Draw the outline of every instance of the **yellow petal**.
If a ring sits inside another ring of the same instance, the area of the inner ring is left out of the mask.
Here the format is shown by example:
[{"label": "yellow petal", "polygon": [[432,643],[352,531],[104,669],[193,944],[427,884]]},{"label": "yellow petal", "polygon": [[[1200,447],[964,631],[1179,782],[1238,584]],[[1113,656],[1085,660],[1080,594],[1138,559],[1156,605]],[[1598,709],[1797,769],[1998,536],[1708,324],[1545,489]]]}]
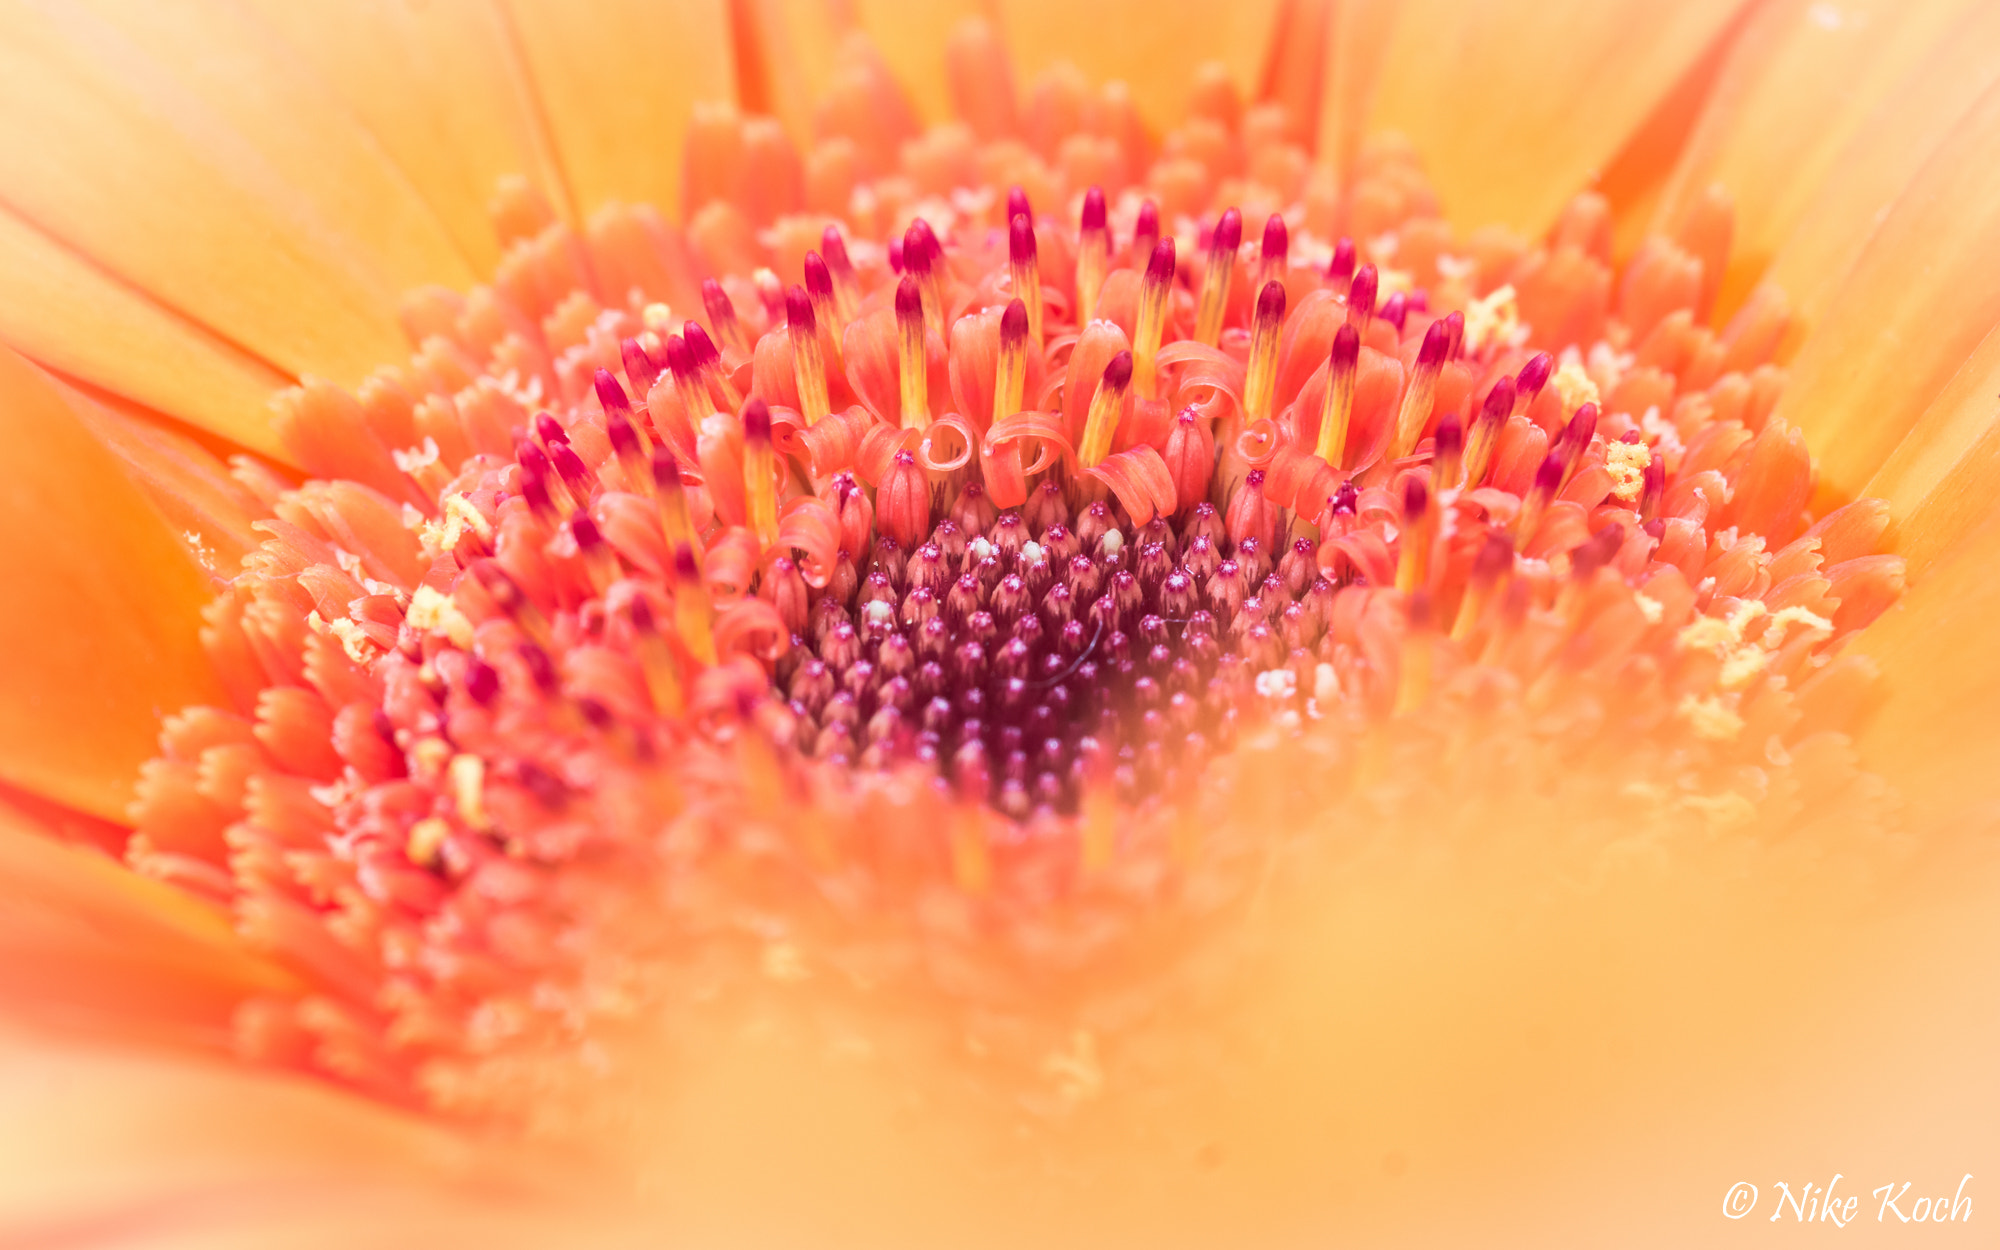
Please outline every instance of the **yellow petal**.
[{"label": "yellow petal", "polygon": [[1770,265],[1768,276],[1791,296],[1794,325],[1780,356],[1790,355],[1820,318],[1860,256],[1871,233],[1954,126],[2000,75],[2000,8],[1980,6],[1965,15],[1880,103],[1839,152],[1831,174],[1791,228]]},{"label": "yellow petal", "polygon": [[30,223],[160,302],[288,373],[314,372],[350,383],[404,350],[394,313],[402,291],[428,280],[463,286],[473,275],[431,212],[352,117],[275,38],[224,10],[101,0],[0,12],[0,198]]},{"label": "yellow petal", "polygon": [[1474,4],[1459,0],[1412,0],[1402,7],[1382,67],[1368,127],[1403,132],[1422,156],[1446,213],[1467,228],[1496,222],[1533,235],[1548,227],[1563,204],[1604,168],[1628,137],[1736,16],[1741,0],[1698,0],[1667,5],[1646,0],[1506,0]]},{"label": "yellow petal", "polygon": [[1794,362],[1792,379],[1778,412],[1805,431],[1818,457],[1820,501],[1843,500],[1858,494],[2000,317],[2000,287],[1981,278],[2000,260],[2000,87],[1988,92],[1959,123],[1876,229],[1846,282]]},{"label": "yellow petal", "polygon": [[1993,778],[2000,775],[2000,735],[1994,731],[1993,709],[2000,704],[2000,648],[1994,647],[1994,622],[2000,619],[2000,581],[1993,573],[2000,556],[2000,515],[1989,510],[1986,519],[1932,565],[1903,600],[1861,634],[1856,646],[1878,662],[1887,699],[1858,737],[1865,761],[1896,784],[1911,805],[1914,827],[1967,832],[1993,823]]},{"label": "yellow petal", "polygon": [[48,367],[269,455],[283,455],[269,428],[269,395],[289,382],[285,375],[94,265],[0,207],[0,340]]},{"label": "yellow petal", "polygon": [[499,178],[512,174],[526,175],[558,206],[567,199],[555,158],[523,76],[509,69],[508,27],[488,0],[430,0],[418,5],[396,0],[344,0],[338,3],[302,3],[298,0],[252,0],[256,11],[322,79],[370,132],[438,217],[474,268],[484,275],[499,262],[498,241],[486,209]]},{"label": "yellow petal", "polygon": [[159,715],[192,702],[217,701],[223,696],[198,643],[199,611],[211,595],[209,582],[185,544],[131,482],[117,460],[88,434],[45,376],[10,351],[0,352],[0,528],[0,584],[8,591],[0,610],[0,780],[93,814],[120,820],[139,764],[153,753]]},{"label": "yellow petal", "polygon": [[235,1006],[244,996],[293,989],[290,975],[248,952],[236,938],[224,913],[166,884],[142,877],[98,849],[60,843],[7,807],[0,807],[0,1011],[11,1018],[84,1027],[129,1041],[211,1043],[225,1033]]},{"label": "yellow petal", "polygon": [[1668,234],[1710,185],[1721,184],[1735,200],[1736,221],[1729,267],[1719,288],[1718,317],[1727,317],[1751,290],[1831,172],[1846,143],[1915,64],[1931,51],[1975,0],[1946,0],[1925,4],[1902,0],[1862,0],[1838,5],[1797,3],[1767,6],[1756,13],[1730,51],[1703,114],[1687,144],[1662,201],[1656,227]]},{"label": "yellow petal", "polygon": [[606,0],[585,11],[566,0],[508,0],[516,51],[546,122],[576,211],[583,217],[608,201],[648,201],[674,217],[679,217],[684,135],[695,101],[731,101],[735,90],[727,18],[722,0]]},{"label": "yellow petal", "polygon": [[1221,62],[1247,99],[1254,95],[1280,5],[1277,0],[1240,0],[1225,5],[1193,0],[1097,0],[1085,7],[1066,0],[998,0],[998,18],[1023,86],[1050,65],[1063,61],[1074,63],[1093,82],[1124,80],[1142,117],[1155,128],[1165,128],[1183,119],[1195,70],[1205,62]]}]

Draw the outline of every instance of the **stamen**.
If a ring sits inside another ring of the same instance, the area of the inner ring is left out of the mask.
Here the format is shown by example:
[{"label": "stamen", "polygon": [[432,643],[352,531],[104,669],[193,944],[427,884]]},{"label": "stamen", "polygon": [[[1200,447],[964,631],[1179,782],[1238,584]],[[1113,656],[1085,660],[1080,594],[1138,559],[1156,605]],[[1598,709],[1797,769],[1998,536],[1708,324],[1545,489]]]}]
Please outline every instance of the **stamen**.
[{"label": "stamen", "polygon": [[1378,273],[1372,264],[1363,266],[1355,272],[1348,288],[1346,322],[1364,336],[1374,312],[1378,283]]},{"label": "stamen", "polygon": [[1493,450],[1504,427],[1515,406],[1516,392],[1514,378],[1502,376],[1489,391],[1480,412],[1467,435],[1464,456],[1464,483],[1474,487],[1484,481]]},{"label": "stamen", "polygon": [[1548,504],[1562,485],[1565,470],[1564,461],[1559,453],[1551,452],[1538,468],[1534,482],[1515,520],[1513,532],[1516,550],[1523,548],[1532,540]]},{"label": "stamen", "polygon": [[1152,250],[1141,286],[1132,351],[1134,385],[1140,398],[1157,398],[1156,358],[1161,345],[1175,273],[1175,246],[1172,238],[1160,239]]},{"label": "stamen", "polygon": [[1011,217],[1009,232],[1011,277],[1015,295],[1024,301],[1028,314],[1030,335],[1039,345],[1042,341],[1043,300],[1040,282],[1036,238],[1031,218],[1024,213]]},{"label": "stamen", "polygon": [[1563,465],[1563,474],[1558,490],[1569,483],[1580,463],[1582,455],[1594,438],[1598,417],[1598,406],[1594,403],[1586,402],[1580,406],[1556,442],[1552,453],[1561,457]]},{"label": "stamen", "polygon": [[652,477],[644,437],[622,412],[607,409],[605,431],[625,479],[626,487],[637,494],[650,494],[653,488]]},{"label": "stamen", "polygon": [[788,294],[786,309],[792,352],[795,383],[801,399],[802,413],[809,425],[816,424],[830,414],[830,405],[825,365],[820,346],[815,315],[809,295],[802,287],[793,286]]},{"label": "stamen", "polygon": [[1132,258],[1135,265],[1145,258],[1151,257],[1161,240],[1158,206],[1152,199],[1143,200],[1135,218]]},{"label": "stamen", "polygon": [[702,666],[712,666],[718,661],[712,629],[713,610],[707,587],[701,575],[693,547],[685,542],[674,547],[673,572],[676,632],[690,655]]},{"label": "stamen", "polygon": [[1349,286],[1355,273],[1357,256],[1355,246],[1351,238],[1343,236],[1336,243],[1325,275],[1326,281],[1336,286],[1343,287]]},{"label": "stamen", "polygon": [[1018,298],[1011,301],[1002,315],[1000,329],[1000,349],[996,370],[993,421],[998,422],[1022,410],[1026,398],[1028,316],[1024,302]]},{"label": "stamen", "polygon": [[1531,357],[1523,366],[1517,375],[1515,413],[1525,413],[1552,377],[1555,367],[1554,357],[1546,352]]},{"label": "stamen", "polygon": [[1460,418],[1455,414],[1446,414],[1439,422],[1434,438],[1433,478],[1432,492],[1439,495],[1459,486],[1462,461],[1463,432]]},{"label": "stamen", "polygon": [[1316,451],[1320,459],[1335,470],[1343,467],[1345,444],[1353,406],[1361,335],[1351,320],[1337,329],[1330,352],[1327,388],[1324,401]]},{"label": "stamen", "polygon": [[832,281],[838,325],[850,324],[858,314],[861,297],[857,275],[848,253],[843,236],[837,226],[830,224],[823,231],[821,253]]},{"label": "stamen", "polygon": [[1432,547],[1436,528],[1436,509],[1432,507],[1430,492],[1421,477],[1409,476],[1404,479],[1401,503],[1403,531],[1400,537],[1400,553],[1396,584],[1397,589],[1407,593],[1417,589],[1427,582]]},{"label": "stamen", "polygon": [[1649,525],[1656,521],[1665,486],[1666,468],[1663,456],[1656,450],[1652,452],[1645,469],[1638,511],[1642,525]]},{"label": "stamen", "polygon": [[1081,209],[1078,252],[1076,264],[1076,322],[1078,326],[1087,325],[1095,316],[1108,265],[1109,237],[1105,196],[1101,187],[1092,186],[1085,193]]},{"label": "stamen", "polygon": [[709,321],[717,337],[732,350],[740,354],[747,354],[750,348],[734,307],[719,281],[711,277],[702,282],[702,299]]},{"label": "stamen", "polygon": [[921,217],[914,219],[906,232],[904,242],[904,260],[906,268],[916,278],[923,293],[927,327],[942,337],[945,331],[944,319],[945,315],[943,284],[944,257],[941,244],[928,222]]},{"label": "stamen", "polygon": [[1266,283],[1258,296],[1253,322],[1252,336],[1245,381],[1243,415],[1246,422],[1255,422],[1269,416],[1276,380],[1278,345],[1286,308],[1286,292],[1282,283],[1274,280]]},{"label": "stamen", "polygon": [[1011,184],[1006,192],[1006,219],[1011,222],[1016,217],[1026,216],[1032,221],[1033,214],[1028,196],[1024,188],[1018,184]]},{"label": "stamen", "polygon": [[829,331],[827,346],[830,350],[830,367],[837,373],[845,370],[844,353],[838,330],[847,323],[838,313],[833,282],[827,266],[819,253],[808,251],[803,262],[804,285],[811,303],[816,324],[828,327]]},{"label": "stamen", "polygon": [[[660,368],[637,338],[627,337],[620,340],[620,359],[628,380],[642,403],[659,377]],[[646,337],[657,342],[657,337],[647,330]]]},{"label": "stamen", "polygon": [[621,572],[617,557],[603,538],[596,524],[587,513],[579,511],[569,521],[570,531],[584,564],[586,575],[598,595],[602,596],[619,577]]},{"label": "stamen", "polygon": [[1283,217],[1274,213],[1267,220],[1260,250],[1260,271],[1258,277],[1260,283],[1282,281],[1287,265],[1289,245],[1289,232]]},{"label": "stamen", "polygon": [[1088,410],[1085,428],[1078,452],[1079,463],[1085,468],[1094,468],[1108,456],[1115,431],[1122,414],[1124,400],[1134,372],[1132,353],[1120,351],[1106,364]]},{"label": "stamen", "polygon": [[678,668],[670,649],[659,631],[651,607],[643,596],[634,594],[627,606],[627,613],[632,629],[641,670],[654,711],[665,716],[678,716],[683,713],[685,704]]},{"label": "stamen", "polygon": [[1203,278],[1203,287],[1199,303],[1195,339],[1212,347],[1218,343],[1226,310],[1230,284],[1241,241],[1242,222],[1239,210],[1233,207],[1224,211],[1216,225]]},{"label": "stamen", "polygon": [[1432,414],[1437,380],[1449,347],[1450,333],[1448,326],[1441,320],[1432,323],[1419,350],[1398,417],[1395,436],[1389,450],[1390,459],[1402,459],[1413,452]]},{"label": "stamen", "polygon": [[680,544],[694,544],[696,540],[691,521],[678,462],[664,444],[653,449],[651,464],[658,517],[667,550],[671,551]]},{"label": "stamen", "polygon": [[895,297],[895,310],[899,334],[899,372],[902,427],[908,429],[922,429],[929,425],[931,418],[928,400],[928,359],[921,291],[915,279],[906,274],[899,280]]},{"label": "stamen", "polygon": [[771,416],[764,400],[753,397],[745,405],[742,416],[744,490],[749,526],[763,549],[768,550],[778,543],[777,468],[772,439]]},{"label": "stamen", "polygon": [[741,405],[742,397],[722,367],[720,353],[698,322],[688,321],[683,328],[683,337],[690,356],[705,386],[719,409],[731,412]]},{"label": "stamen", "polygon": [[1493,599],[1502,578],[1511,573],[1514,557],[1513,547],[1501,533],[1489,533],[1474,561],[1450,636],[1455,641],[1465,641],[1478,626]]}]

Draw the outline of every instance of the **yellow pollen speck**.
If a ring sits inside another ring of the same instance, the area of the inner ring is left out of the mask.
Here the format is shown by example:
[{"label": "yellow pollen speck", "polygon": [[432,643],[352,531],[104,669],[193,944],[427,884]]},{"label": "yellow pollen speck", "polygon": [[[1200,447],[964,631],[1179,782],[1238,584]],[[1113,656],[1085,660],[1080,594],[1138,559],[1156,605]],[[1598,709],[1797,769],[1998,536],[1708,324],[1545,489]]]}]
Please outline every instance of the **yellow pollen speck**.
[{"label": "yellow pollen speck", "polygon": [[1744,647],[1733,652],[1724,660],[1719,677],[1720,684],[1724,690],[1738,690],[1749,684],[1767,665],[1770,654],[1759,647]]},{"label": "yellow pollen speck", "polygon": [[411,827],[406,842],[406,856],[414,863],[425,866],[434,864],[441,846],[451,832],[451,827],[443,818],[433,816],[418,821]]},{"label": "yellow pollen speck", "polygon": [[1732,740],[1740,733],[1744,725],[1743,718],[1727,705],[1721,696],[1713,695],[1698,699],[1692,694],[1683,697],[1677,711],[1689,724],[1696,736],[1705,740],[1718,742]]},{"label": "yellow pollen speck", "polygon": [[456,809],[461,819],[472,829],[482,831],[490,827],[490,821],[484,806],[483,795],[484,761],[480,756],[462,752],[450,760],[449,776]]},{"label": "yellow pollen speck", "polygon": [[1636,504],[1644,490],[1644,475],[1651,456],[1650,449],[1643,443],[1610,442],[1605,447],[1605,467],[1613,479],[1612,495],[1623,503]]},{"label": "yellow pollen speck", "polygon": [[425,781],[435,778],[445,767],[452,754],[450,744],[438,737],[432,736],[421,739],[410,748],[410,762],[413,779]]},{"label": "yellow pollen speck", "polygon": [[1664,614],[1664,604],[1642,593],[1635,593],[1634,602],[1648,625],[1660,624]]},{"label": "yellow pollen speck", "polygon": [[1579,363],[1572,361],[1563,364],[1554,375],[1551,381],[1563,401],[1564,411],[1572,413],[1584,403],[1597,403],[1600,399],[1600,393],[1597,385]]},{"label": "yellow pollen speck", "polygon": [[1781,646],[1788,626],[1798,624],[1811,631],[1830,636],[1834,627],[1831,621],[1805,608],[1796,606],[1784,608],[1773,614],[1763,639],[1772,647]]},{"label": "yellow pollen speck", "polygon": [[407,623],[413,628],[426,633],[441,629],[453,645],[463,650],[471,650],[475,634],[472,624],[457,607],[453,599],[429,586],[420,585],[414,593],[406,618]]},{"label": "yellow pollen speck", "polygon": [[1490,343],[1512,344],[1522,325],[1518,310],[1515,289],[1511,284],[1504,284],[1484,297],[1471,301],[1465,311],[1465,334],[1467,351],[1477,352]]},{"label": "yellow pollen speck", "polygon": [[1398,294],[1406,294],[1415,289],[1414,278],[1412,271],[1397,269],[1383,265],[1378,268],[1377,308],[1391,296]]},{"label": "yellow pollen speck", "polygon": [[391,455],[398,469],[407,474],[416,474],[422,470],[438,463],[441,455],[440,449],[434,438],[427,435],[419,447],[406,450],[392,450]]},{"label": "yellow pollen speck", "polygon": [[641,314],[641,319],[648,331],[658,335],[667,335],[673,333],[673,318],[671,308],[663,303],[654,302],[645,306]]},{"label": "yellow pollen speck", "polygon": [[349,658],[357,663],[365,664],[371,662],[381,654],[381,650],[359,625],[347,618],[339,618],[327,623],[325,628],[329,634],[341,642],[343,649]]},{"label": "yellow pollen speck", "polygon": [[1712,829],[1718,832],[1747,826],[1756,819],[1756,806],[1743,794],[1727,792],[1720,795],[1688,795],[1681,798],[1680,805],[1704,816]]}]

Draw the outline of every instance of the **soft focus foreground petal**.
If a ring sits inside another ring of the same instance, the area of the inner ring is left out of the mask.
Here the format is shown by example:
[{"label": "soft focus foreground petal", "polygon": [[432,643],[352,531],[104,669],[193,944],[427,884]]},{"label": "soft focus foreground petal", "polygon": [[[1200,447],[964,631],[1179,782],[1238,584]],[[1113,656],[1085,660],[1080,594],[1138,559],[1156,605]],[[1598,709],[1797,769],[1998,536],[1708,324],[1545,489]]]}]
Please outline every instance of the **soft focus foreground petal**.
[{"label": "soft focus foreground petal", "polygon": [[1240,0],[1226,5],[1194,0],[1097,0],[1085,7],[1063,0],[998,0],[998,17],[1023,85],[1057,62],[1074,63],[1091,82],[1125,81],[1142,117],[1155,129],[1179,123],[1186,113],[1188,89],[1197,68],[1207,62],[1219,62],[1246,98],[1256,89],[1280,5],[1278,0]]},{"label": "soft focus foreground petal", "polygon": [[1867,483],[1991,328],[2000,322],[2000,286],[1978,278],[2000,263],[2000,86],[1995,86],[1963,117],[1877,228],[1840,291],[1792,364],[1792,381],[1779,405],[1779,414],[1805,431],[1818,457],[1818,497],[1822,502],[1850,500]]},{"label": "soft focus foreground petal", "polygon": [[514,69],[508,27],[490,0],[428,0],[420,5],[391,0],[252,0],[254,9],[321,78],[368,129],[440,219],[476,271],[488,274],[499,261],[499,245],[486,207],[500,177],[525,175],[558,207],[566,203],[565,189],[526,78]]},{"label": "soft focus foreground petal", "polygon": [[1993,516],[2000,497],[2000,394],[2000,328],[1989,333],[1864,488],[1865,496],[1887,500],[1897,516],[1897,552],[1907,558],[1910,580],[1919,581],[1971,531]]},{"label": "soft focus foreground petal", "polygon": [[1983,524],[1965,536],[1916,583],[1901,602],[1860,636],[1858,648],[1878,661],[1888,696],[1858,738],[1868,763],[1899,787],[1919,826],[1964,833],[1990,832],[2000,824],[2000,794],[1993,782],[2000,773],[2000,736],[1994,729],[1994,708],[2000,705],[2000,649],[1994,646],[1994,622],[2000,619],[2000,580],[1993,577],[1994,562],[2000,559],[2000,515],[1989,511]]},{"label": "soft focus foreground petal", "polygon": [[428,207],[360,125],[280,41],[237,12],[119,0],[41,5],[11,0],[0,11],[0,201],[41,230],[166,305],[287,373],[314,372],[352,384],[405,349],[394,317],[402,291],[427,282],[468,286],[474,274]]},{"label": "soft focus foreground petal", "polygon": [[1647,0],[1521,0],[1474,4],[1459,0],[1411,0],[1402,8],[1381,69],[1368,129],[1401,131],[1421,154],[1446,212],[1465,227],[1499,223],[1533,235],[1546,228],[1569,198],[1600,172],[1660,100],[1728,27],[1743,0],[1696,0],[1662,5]]},{"label": "soft focus foreground petal", "polygon": [[39,230],[0,207],[0,340],[48,367],[270,455],[279,453],[268,424],[268,396],[289,381],[285,375],[99,268]]},{"label": "soft focus foreground petal", "polygon": [[732,101],[735,88],[724,0],[606,0],[583,9],[565,0],[505,0],[516,49],[549,131],[575,210],[583,216],[610,201],[648,202],[675,216],[681,207],[682,153],[688,120],[696,101]]},{"label": "soft focus foreground petal", "polygon": [[226,1038],[233,1010],[245,995],[288,989],[292,979],[279,968],[250,954],[237,940],[224,913],[180,890],[137,874],[97,849],[61,843],[8,808],[0,808],[0,1015],[10,1020],[138,1042],[214,1045]]},{"label": "soft focus foreground petal", "polygon": [[189,549],[129,478],[117,459],[87,433],[47,378],[11,351],[0,355],[0,520],[0,584],[7,592],[0,623],[0,780],[97,815],[120,820],[139,763],[152,755],[161,713],[223,698],[198,641],[199,614],[213,590]]},{"label": "soft focus foreground petal", "polygon": [[41,1247],[305,1247],[536,1246],[604,1244],[591,1237],[592,1218],[579,1213],[574,1230],[559,1230],[520,1182],[518,1163],[499,1161],[446,1131],[327,1086],[177,1057],[48,1044],[30,1036],[0,1034],[0,1102],[7,1107],[7,1132],[0,1136],[0,1245]]},{"label": "soft focus foreground petal", "polygon": [[1728,269],[1719,287],[1718,314],[1725,319],[1749,293],[1831,172],[1847,141],[1905,76],[1973,4],[1975,0],[1866,0],[1835,5],[1806,0],[1792,0],[1756,10],[1731,49],[1662,199],[1655,228],[1670,235],[1710,186],[1720,184],[1734,198],[1736,218]]},{"label": "soft focus foreground petal", "polygon": [[1824,313],[1860,257],[1869,238],[1902,193],[1966,113],[2000,77],[2000,7],[1981,5],[1966,15],[1877,107],[1839,154],[1816,199],[1804,210],[1770,265],[1768,277],[1790,296],[1794,317],[1782,357],[1790,355]]}]

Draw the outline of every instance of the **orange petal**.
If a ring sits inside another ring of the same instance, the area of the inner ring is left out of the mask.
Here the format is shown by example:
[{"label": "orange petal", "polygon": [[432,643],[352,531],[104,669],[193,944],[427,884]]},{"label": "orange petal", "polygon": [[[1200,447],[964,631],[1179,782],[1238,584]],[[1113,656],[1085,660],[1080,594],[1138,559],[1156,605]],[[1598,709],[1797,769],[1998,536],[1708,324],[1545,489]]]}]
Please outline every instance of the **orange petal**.
[{"label": "orange petal", "polygon": [[160,712],[224,697],[198,643],[199,613],[212,591],[191,553],[108,452],[81,425],[47,379],[13,352],[0,351],[0,479],[0,584],[8,589],[0,624],[0,780],[99,816],[120,819],[140,762],[152,755]]},{"label": "orange petal", "polygon": [[42,364],[268,455],[282,455],[269,428],[268,399],[289,380],[281,373],[97,267],[17,217],[0,208],[0,339]]},{"label": "orange petal", "polygon": [[254,0],[254,9],[322,79],[367,128],[438,217],[477,272],[488,273],[499,260],[499,243],[486,208],[500,177],[525,174],[554,204],[564,204],[566,196],[552,147],[522,76],[511,71],[508,27],[488,0],[429,0],[421,4],[385,3],[300,4],[295,0]]},{"label": "orange petal", "polygon": [[284,991],[293,985],[288,974],[248,952],[236,938],[225,914],[184,892],[131,871],[99,850],[61,843],[8,807],[0,807],[0,1008],[14,1019],[60,1019],[71,1026],[86,1024],[127,1041],[209,1041],[227,1028],[236,1004],[246,995]]},{"label": "orange petal", "polygon": [[1670,233],[1712,184],[1726,186],[1736,207],[1735,245],[1720,290],[1720,315],[1725,317],[1742,302],[1827,178],[1846,143],[1879,104],[1975,0],[1942,0],[1926,4],[1902,0],[1864,0],[1840,5],[1767,5],[1753,15],[1729,52],[1703,114],[1690,137],[1661,202],[1655,229]]},{"label": "orange petal", "polygon": [[1988,5],[1975,8],[1891,91],[1840,152],[1822,189],[1794,224],[1770,266],[1767,276],[1791,296],[1795,315],[1791,344],[1794,349],[1839,291],[1875,228],[1956,124],[2000,76],[2000,59],[1991,54],[2000,43],[2000,8]]},{"label": "orange petal", "polygon": [[1742,0],[1697,0],[1669,5],[1643,0],[1507,0],[1474,4],[1459,0],[1411,0],[1402,9],[1383,64],[1368,128],[1403,132],[1419,151],[1447,214],[1466,226],[1499,223],[1533,235],[1545,229],[1570,197],[1602,170],[1634,130],[1734,18]]},{"label": "orange petal", "polygon": [[996,11],[1021,82],[1026,84],[1050,65],[1067,60],[1094,82],[1124,80],[1143,119],[1156,128],[1182,121],[1195,70],[1205,62],[1219,62],[1246,98],[1256,89],[1280,6],[1279,0],[1242,0],[1224,5],[1195,0],[1096,0],[1085,9],[1065,0],[999,0]]},{"label": "orange petal", "polygon": [[1988,334],[1865,487],[1865,495],[1886,499],[1899,519],[1897,550],[1908,559],[1911,580],[1919,580],[1971,530],[1992,516],[2000,492],[2000,410],[1992,401],[2000,392],[2000,328]]},{"label": "orange petal", "polygon": [[0,18],[0,198],[29,222],[148,295],[288,373],[310,369],[352,383],[402,350],[394,312],[402,291],[427,281],[465,286],[473,276],[435,217],[353,117],[272,37],[232,10],[103,2],[9,9]]},{"label": "orange petal", "polygon": [[733,101],[735,89],[727,15],[722,0],[603,0],[584,14],[565,0],[508,0],[516,47],[552,136],[558,160],[578,213],[584,215],[612,200],[650,202],[676,218],[680,213],[684,135],[695,101]]},{"label": "orange petal", "polygon": [[1856,646],[1879,664],[1887,699],[1858,736],[1865,761],[1897,785],[1912,808],[1913,828],[1967,829],[1992,823],[1993,778],[2000,773],[2000,736],[1993,731],[1993,708],[2000,705],[2000,649],[1993,646],[1993,622],[2000,617],[2000,581],[1992,573],[2000,557],[2000,518],[1990,515],[1984,524],[1964,538],[1893,608],[1859,637]]},{"label": "orange petal", "polygon": [[1876,230],[1841,291],[1796,358],[1779,413],[1805,431],[1819,459],[1819,498],[1826,502],[1851,498],[1866,484],[2000,317],[2000,288],[1979,278],[2000,261],[2000,87],[1995,87],[1964,117]]},{"label": "orange petal", "polygon": [[1397,28],[1398,0],[1350,0],[1339,4],[1333,16],[1323,72],[1325,76],[1318,132],[1318,149],[1321,159],[1343,174],[1350,168],[1366,134],[1386,52]]}]

